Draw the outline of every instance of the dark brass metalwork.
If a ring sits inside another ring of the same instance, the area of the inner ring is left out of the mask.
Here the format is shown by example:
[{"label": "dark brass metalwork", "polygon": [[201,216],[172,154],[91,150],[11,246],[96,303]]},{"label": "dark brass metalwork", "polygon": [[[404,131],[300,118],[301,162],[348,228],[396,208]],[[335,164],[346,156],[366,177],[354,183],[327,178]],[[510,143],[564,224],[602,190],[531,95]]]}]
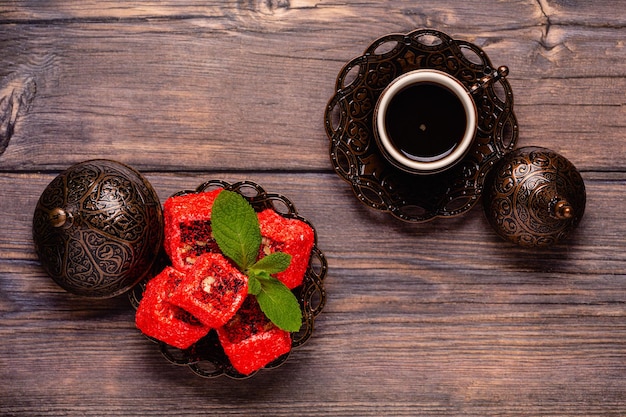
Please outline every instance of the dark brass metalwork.
[{"label": "dark brass metalwork", "polygon": [[[518,126],[513,110],[513,94],[506,77],[508,71],[507,67],[494,68],[485,53],[478,47],[468,42],[453,39],[441,32],[433,30],[418,30],[407,34],[391,34],[374,41],[362,55],[348,62],[338,74],[334,96],[330,99],[325,112],[325,128],[330,141],[330,158],[337,174],[350,184],[357,198],[368,207],[387,212],[404,221],[421,222],[437,217],[448,217],[462,214],[474,206],[481,196],[487,172],[499,159],[514,148],[518,135]],[[393,166],[383,158],[375,142],[372,124],[373,111],[380,94],[399,75],[418,69],[436,69],[450,74],[474,91],[473,95],[478,111],[478,128],[474,143],[465,158],[453,167],[441,173],[425,176],[406,173]]]},{"label": "dark brass metalwork", "polygon": [[547,247],[565,239],[581,220],[585,211],[586,195],[583,179],[572,163],[562,156],[551,150],[540,147],[524,147],[509,153],[494,167],[488,178],[484,196],[484,207],[486,216],[496,232],[505,239],[524,247]]},{"label": "dark brass metalwork", "polygon": [[160,249],[163,236],[162,209],[157,195],[149,183],[135,170],[118,162],[103,159],[86,161],[72,166],[55,178],[42,193],[35,210],[33,220],[33,236],[35,248],[43,267],[56,283],[69,292],[79,295],[96,298],[109,298],[126,292],[143,279],[150,269]]},{"label": "dark brass metalwork", "polygon": [[[253,375],[243,375],[236,371],[230,363],[220,344],[213,330],[208,335],[186,350],[181,350],[150,338],[149,339],[157,343],[162,354],[172,364],[187,366],[196,374],[205,378],[215,378],[223,375],[235,379],[244,379]],[[312,336],[315,318],[320,314],[324,307],[326,300],[326,295],[324,283],[328,268],[327,260],[317,246],[317,232],[315,238],[310,260],[302,285],[294,290],[303,313],[303,325],[299,332],[292,333],[292,348],[296,348],[302,345]],[[244,181],[231,184],[220,180],[209,180],[194,190],[183,190],[174,195],[183,195],[193,193],[199,193],[216,189],[225,189],[239,193],[247,199],[256,211],[260,211],[270,208],[287,218],[296,218],[308,224],[315,231],[309,221],[299,215],[293,203],[285,197],[279,194],[266,192],[260,185],[250,181]],[[134,308],[138,307],[146,282],[144,281],[135,287],[129,294],[130,301]],[[266,369],[278,367],[286,361],[290,354],[286,354],[267,365]],[[161,262],[166,263],[165,255],[161,255]]]},{"label": "dark brass metalwork", "polygon": [[469,88],[469,93],[474,94],[485,88],[492,83],[504,78],[508,75],[509,71],[508,67],[504,66],[500,66],[498,69],[491,74],[486,75],[482,78],[475,84]]}]

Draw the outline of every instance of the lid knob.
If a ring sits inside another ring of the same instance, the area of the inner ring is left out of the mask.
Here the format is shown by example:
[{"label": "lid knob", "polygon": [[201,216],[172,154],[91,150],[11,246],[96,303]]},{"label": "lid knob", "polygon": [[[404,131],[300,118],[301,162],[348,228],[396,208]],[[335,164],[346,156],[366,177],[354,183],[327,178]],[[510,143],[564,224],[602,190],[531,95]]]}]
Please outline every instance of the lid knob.
[{"label": "lid knob", "polygon": [[574,215],[572,206],[565,200],[559,200],[554,207],[554,216],[558,219],[570,219]]},{"label": "lid knob", "polygon": [[49,212],[49,217],[50,225],[56,228],[64,226],[68,218],[71,218],[71,215],[68,215],[64,209],[60,208],[55,208]]}]

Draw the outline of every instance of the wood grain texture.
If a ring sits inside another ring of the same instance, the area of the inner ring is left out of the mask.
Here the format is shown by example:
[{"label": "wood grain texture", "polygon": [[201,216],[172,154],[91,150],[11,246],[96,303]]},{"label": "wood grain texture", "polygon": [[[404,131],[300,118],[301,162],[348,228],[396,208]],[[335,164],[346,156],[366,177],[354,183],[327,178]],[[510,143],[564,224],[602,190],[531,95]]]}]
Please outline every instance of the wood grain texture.
[{"label": "wood grain texture", "polygon": [[[626,416],[626,183],[625,98],[626,84],[625,13],[616,2],[534,1],[360,1],[266,0],[155,2],[83,1],[0,1],[0,335],[0,416],[246,416]],[[132,308],[124,297],[95,302],[66,294],[45,275],[34,252],[31,235],[32,214],[40,193],[59,172],[75,162],[93,158],[112,158],[141,169],[163,200],[176,191],[193,188],[208,179],[251,180],[288,197],[315,226],[330,268],[326,283],[328,302],[308,343],[295,351],[284,366],[243,381],[202,379],[164,360],[153,345],[134,328]],[[519,146],[541,145],[562,153],[582,171],[588,192],[585,218],[569,240],[542,252],[519,248],[499,240],[483,216],[481,203],[462,217],[409,226],[359,204],[348,185],[332,172],[322,116],[340,68],[381,35],[431,27],[481,46],[495,65],[508,65],[520,130]]]},{"label": "wood grain texture", "polygon": [[[158,19],[105,19],[108,9],[101,10],[103,21],[84,21],[78,10],[78,18],[55,22],[55,36],[48,36],[49,24],[17,23],[2,25],[5,55],[0,61],[8,78],[26,80],[37,87],[37,95],[4,156],[5,168],[59,169],[96,155],[118,159],[125,158],[136,167],[148,170],[166,166],[173,171],[183,169],[274,169],[276,153],[282,156],[281,169],[327,169],[322,115],[326,103],[332,95],[335,78],[344,62],[360,54],[378,35],[432,25],[402,3],[384,6],[395,12],[390,14],[370,10],[368,19],[381,18],[377,35],[366,33],[367,19],[359,17],[359,6],[303,7],[284,8],[281,15],[263,13],[253,6],[236,8],[215,18],[201,17]],[[622,29],[592,27],[583,32],[558,25],[545,26],[546,19],[537,5],[518,3],[489,9],[494,22],[509,21],[507,30],[482,23],[494,31],[476,34],[476,27],[451,27],[450,35],[475,42],[487,51],[495,65],[506,64],[511,68],[510,81],[516,93],[516,109],[521,127],[521,143],[540,143],[571,155],[592,152],[589,159],[607,169],[623,166],[621,141],[618,150],[588,145],[618,136],[624,120],[621,93],[624,89]],[[459,23],[458,11],[449,10],[451,23]],[[598,120],[611,121],[605,129],[596,128]],[[437,17],[440,7],[424,8]],[[448,29],[443,15],[436,24]],[[528,16],[529,21],[519,22],[519,16]],[[227,140],[232,146],[220,146]],[[396,13],[404,18],[398,23]]]}]

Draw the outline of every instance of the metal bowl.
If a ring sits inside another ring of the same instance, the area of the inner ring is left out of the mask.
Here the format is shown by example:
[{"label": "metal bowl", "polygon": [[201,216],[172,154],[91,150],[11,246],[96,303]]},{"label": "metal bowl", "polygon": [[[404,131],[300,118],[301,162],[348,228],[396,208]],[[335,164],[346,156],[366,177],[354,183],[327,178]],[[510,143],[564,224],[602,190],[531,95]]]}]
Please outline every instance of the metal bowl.
[{"label": "metal bowl", "polygon": [[[317,246],[317,235],[313,226],[304,218],[300,216],[292,202],[280,194],[268,193],[259,185],[250,181],[244,181],[231,184],[221,180],[209,180],[193,190],[184,190],[174,195],[181,195],[209,191],[220,188],[240,193],[245,197],[256,211],[260,211],[270,208],[274,210],[284,217],[298,219],[308,224],[314,230],[315,238],[308,267],[301,285],[292,290],[299,302],[303,314],[302,326],[299,331],[291,334],[292,342],[292,348],[297,348],[303,344],[312,336],[315,318],[321,313],[326,301],[326,295],[324,283],[328,267],[326,258]],[[182,350],[151,338],[147,338],[156,343],[163,356],[172,364],[186,366],[194,373],[205,378],[213,378],[224,376],[234,379],[246,379],[257,373],[243,375],[234,369],[219,342],[213,329],[209,334],[187,349]],[[132,305],[137,308],[141,300],[146,280],[129,293],[129,298]],[[265,369],[276,368],[286,361],[291,351],[265,366]],[[161,267],[167,264],[166,255],[162,255],[160,259]]]}]

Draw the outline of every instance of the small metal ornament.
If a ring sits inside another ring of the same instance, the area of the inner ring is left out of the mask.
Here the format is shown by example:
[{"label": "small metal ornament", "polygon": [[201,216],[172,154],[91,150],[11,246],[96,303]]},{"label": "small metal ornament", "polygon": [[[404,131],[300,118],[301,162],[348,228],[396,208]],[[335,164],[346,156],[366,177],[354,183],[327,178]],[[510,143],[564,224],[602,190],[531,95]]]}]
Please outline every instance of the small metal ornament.
[{"label": "small metal ornament", "polygon": [[486,216],[495,231],[503,238],[523,247],[547,247],[565,239],[581,220],[585,211],[586,195],[583,179],[572,163],[554,151],[540,147],[522,147],[508,154],[493,168],[488,177],[484,194],[484,208]]},{"label": "small metal ornament", "polygon": [[110,298],[128,291],[146,276],[153,264],[160,249],[163,237],[162,209],[157,194],[149,183],[134,169],[115,161],[101,159],[86,161],[72,166],[58,176],[49,184],[40,197],[33,216],[33,237],[35,248],[43,267],[56,283],[71,293],[92,298]]}]

